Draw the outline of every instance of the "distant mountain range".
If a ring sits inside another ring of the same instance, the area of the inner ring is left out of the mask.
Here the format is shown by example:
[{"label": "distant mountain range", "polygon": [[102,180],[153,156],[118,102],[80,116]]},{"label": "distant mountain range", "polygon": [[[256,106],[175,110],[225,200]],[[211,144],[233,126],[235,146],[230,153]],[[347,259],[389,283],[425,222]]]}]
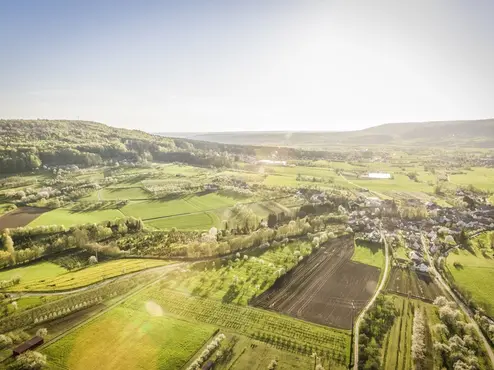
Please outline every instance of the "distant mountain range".
[{"label": "distant mountain range", "polygon": [[283,131],[218,132],[204,133],[158,133],[163,136],[186,138],[196,140],[232,144],[266,146],[283,146],[313,148],[321,148],[339,146],[360,146],[364,145],[407,146],[448,147],[494,148],[494,119],[487,119],[483,120],[444,121],[412,123],[395,123],[385,124],[357,131],[336,132],[324,131],[301,132]]}]

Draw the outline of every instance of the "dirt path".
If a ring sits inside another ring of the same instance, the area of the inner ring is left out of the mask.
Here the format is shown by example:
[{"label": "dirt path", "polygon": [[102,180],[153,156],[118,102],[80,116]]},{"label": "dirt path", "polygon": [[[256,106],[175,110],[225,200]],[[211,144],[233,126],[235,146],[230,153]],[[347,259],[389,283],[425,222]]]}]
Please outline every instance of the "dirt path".
[{"label": "dirt path", "polygon": [[383,275],[380,283],[378,287],[373,296],[368,303],[363,309],[357,319],[355,323],[354,332],[354,362],[353,366],[354,370],[358,370],[359,352],[359,331],[361,322],[363,318],[368,310],[373,304],[376,299],[381,292],[385,285],[389,274],[389,250],[387,242],[381,230],[381,237],[384,241],[385,253],[385,266]]},{"label": "dirt path", "polygon": [[463,303],[444,280],[440,274],[436,269],[433,260],[429,254],[428,247],[427,249],[426,244],[422,238],[422,246],[425,253],[427,257],[430,262],[430,269],[432,273],[442,290],[451,296],[454,300],[458,306],[463,312],[468,319],[468,320],[474,327],[479,336],[482,340],[486,351],[491,361],[491,363],[494,367],[494,353],[488,341],[485,337],[483,333],[476,322],[473,317],[474,315],[470,308],[463,304]]}]

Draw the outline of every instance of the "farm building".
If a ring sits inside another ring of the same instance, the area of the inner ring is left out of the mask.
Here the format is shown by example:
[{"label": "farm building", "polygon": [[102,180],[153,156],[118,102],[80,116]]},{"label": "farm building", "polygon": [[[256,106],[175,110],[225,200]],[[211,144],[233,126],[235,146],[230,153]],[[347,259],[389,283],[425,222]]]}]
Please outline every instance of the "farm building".
[{"label": "farm building", "polygon": [[15,356],[19,355],[40,345],[44,342],[43,338],[39,336],[34,336],[34,337],[23,343],[13,349],[13,355]]}]

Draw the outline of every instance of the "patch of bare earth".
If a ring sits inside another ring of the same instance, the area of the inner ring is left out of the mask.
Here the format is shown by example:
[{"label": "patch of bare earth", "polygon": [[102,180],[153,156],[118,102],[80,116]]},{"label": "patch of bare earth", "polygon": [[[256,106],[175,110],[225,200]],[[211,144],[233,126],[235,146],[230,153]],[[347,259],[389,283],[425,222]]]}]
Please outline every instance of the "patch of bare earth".
[{"label": "patch of bare earth", "polygon": [[[375,267],[351,261],[354,250],[353,236],[344,236],[333,240],[324,248],[319,249],[291,271],[280,279],[269,289],[251,301],[251,305],[280,312],[294,317],[319,324],[347,329],[351,329],[353,315],[357,315],[371,297],[377,285],[381,269]],[[355,310],[351,309],[353,303]]]},{"label": "patch of bare earth", "polygon": [[13,228],[26,226],[28,224],[45,212],[50,210],[46,208],[30,207],[22,207],[0,217],[0,230],[8,228]]}]

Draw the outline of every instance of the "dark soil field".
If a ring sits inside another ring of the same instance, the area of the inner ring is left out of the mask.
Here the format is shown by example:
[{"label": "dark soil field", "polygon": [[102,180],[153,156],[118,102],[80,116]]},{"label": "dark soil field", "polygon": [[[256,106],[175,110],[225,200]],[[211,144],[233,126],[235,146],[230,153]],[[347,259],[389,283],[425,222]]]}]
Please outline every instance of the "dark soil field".
[{"label": "dark soil field", "polygon": [[432,302],[437,296],[442,295],[441,289],[439,287],[428,273],[424,273],[396,267],[393,267],[387,286],[387,291],[391,293],[396,293],[402,295],[410,295],[411,297],[421,299],[425,301]]},{"label": "dark soil field", "polygon": [[0,230],[8,228],[13,228],[25,226],[32,221],[38,217],[43,213],[50,210],[46,208],[28,207],[21,207],[7,214],[0,217]]},{"label": "dark soil field", "polygon": [[[354,250],[353,236],[345,236],[332,241],[325,247],[317,251],[282,278],[278,279],[272,287],[251,301],[251,305],[280,312],[301,319],[319,324],[347,329],[351,329],[352,323],[352,315],[357,313],[367,302],[376,288],[380,273],[380,269],[372,266],[350,261]],[[355,313],[352,309],[352,302],[355,307]]]}]

